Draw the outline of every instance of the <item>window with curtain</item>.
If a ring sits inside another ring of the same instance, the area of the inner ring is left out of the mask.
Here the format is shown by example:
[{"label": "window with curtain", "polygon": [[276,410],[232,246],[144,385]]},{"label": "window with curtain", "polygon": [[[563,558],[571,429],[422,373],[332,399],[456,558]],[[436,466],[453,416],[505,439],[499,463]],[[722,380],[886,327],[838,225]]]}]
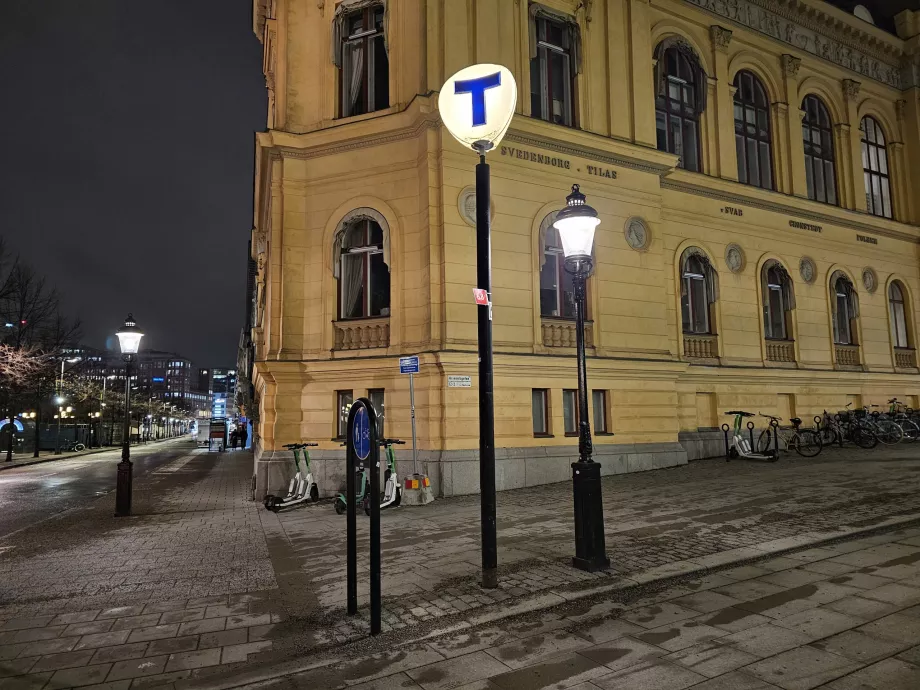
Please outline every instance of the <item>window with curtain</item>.
[{"label": "window with curtain", "polygon": [[563,409],[564,430],[565,436],[573,436],[578,435],[579,416],[579,412],[577,400],[577,391],[572,389],[564,389],[562,393]]},{"label": "window with curtain", "polygon": [[791,339],[791,330],[787,315],[794,307],[794,302],[791,279],[787,271],[777,262],[772,260],[763,265],[762,284],[762,294],[764,317],[764,331],[766,339],[785,340]]},{"label": "window with curtain", "polygon": [[834,308],[833,321],[834,343],[844,345],[851,345],[856,344],[853,322],[857,315],[857,306],[854,286],[846,276],[838,276],[832,284],[832,303]]},{"label": "window with curtain", "polygon": [[810,199],[837,206],[837,195],[834,145],[831,120],[827,108],[819,98],[810,94],[803,99],[802,108],[805,113],[802,125],[808,195]]},{"label": "window with curtain", "polygon": [[390,280],[389,269],[384,260],[383,243],[383,231],[377,222],[367,219],[362,219],[354,222],[346,228],[342,238],[339,277],[339,319],[349,319],[382,316],[388,316],[390,309]]},{"label": "window with curtain", "polygon": [[594,429],[596,433],[601,434],[608,433],[608,423],[607,404],[608,390],[592,390],[593,417]]},{"label": "window with curtain", "polygon": [[771,149],[772,145],[769,106],[767,93],[761,81],[751,72],[744,70],[737,72],[734,83],[735,90],[734,105],[735,134],[739,182],[767,189],[774,189],[773,180]]},{"label": "window with curtain", "polygon": [[572,275],[564,269],[564,255],[558,231],[552,226],[547,229],[544,245],[544,262],[541,268],[540,277],[540,300],[542,316],[566,318],[575,318],[574,303],[574,288]]},{"label": "window with curtain", "polygon": [[663,50],[658,50],[656,111],[657,148],[680,156],[679,166],[698,173],[701,169],[701,151],[699,117],[703,109],[703,90],[707,87],[696,57],[688,47],[682,44],[673,44]]},{"label": "window with curtain", "polygon": [[572,33],[577,30],[573,23],[554,20],[541,12],[536,12],[531,20],[533,24],[531,30],[534,34],[530,67],[531,71],[531,116],[566,126],[575,126],[575,114],[574,101],[576,66],[574,51],[576,38]]},{"label": "window with curtain", "polygon": [[336,392],[336,438],[345,438],[347,433],[347,425],[349,412],[353,401],[353,391],[349,390],[341,390]]},{"label": "window with curtain", "polygon": [[532,412],[533,432],[534,436],[544,436],[549,435],[549,393],[548,389],[532,389]]},{"label": "window with curtain", "polygon": [[710,263],[704,254],[687,250],[683,258],[681,268],[681,295],[682,325],[684,334],[711,334],[710,305],[715,301],[714,286],[715,275]]},{"label": "window with curtain", "polygon": [[904,289],[898,281],[893,281],[890,285],[888,290],[891,328],[891,336],[894,347],[903,348],[910,348],[910,340],[908,336],[908,329],[905,302],[905,294]]},{"label": "window with curtain", "polygon": [[384,30],[384,6],[374,5],[345,14],[341,34],[340,82],[341,86],[341,116],[346,117],[364,114],[389,107],[389,72]]},{"label": "window with curtain", "polygon": [[864,173],[864,180],[868,212],[874,215],[892,219],[892,209],[888,158],[885,138],[880,125],[873,117],[865,116],[860,123],[862,158]]},{"label": "window with curtain", "polygon": [[377,416],[377,434],[379,440],[385,438],[384,430],[385,408],[385,389],[368,389],[368,398],[373,406]]}]

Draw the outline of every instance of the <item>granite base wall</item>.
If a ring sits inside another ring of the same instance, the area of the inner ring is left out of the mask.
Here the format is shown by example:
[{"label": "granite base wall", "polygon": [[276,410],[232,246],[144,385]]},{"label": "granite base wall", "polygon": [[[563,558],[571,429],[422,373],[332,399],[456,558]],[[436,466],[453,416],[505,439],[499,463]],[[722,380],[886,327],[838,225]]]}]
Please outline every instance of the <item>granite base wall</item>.
[{"label": "granite base wall", "polygon": [[725,456],[725,444],[724,433],[720,430],[708,430],[681,431],[678,436],[678,441],[686,451],[688,460],[692,461],[701,459]]}]

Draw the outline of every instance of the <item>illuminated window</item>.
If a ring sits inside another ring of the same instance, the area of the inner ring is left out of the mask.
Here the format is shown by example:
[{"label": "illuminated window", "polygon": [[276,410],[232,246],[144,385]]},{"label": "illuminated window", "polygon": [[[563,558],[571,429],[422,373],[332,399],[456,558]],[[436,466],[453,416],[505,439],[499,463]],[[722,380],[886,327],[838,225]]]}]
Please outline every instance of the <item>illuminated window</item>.
[{"label": "illuminated window", "polygon": [[699,250],[689,248],[683,255],[681,265],[681,296],[682,324],[683,332],[687,334],[707,334],[711,333],[710,305],[715,302],[715,272],[710,263],[707,256]]},{"label": "illuminated window", "polygon": [[767,189],[773,189],[773,181],[771,151],[771,135],[769,105],[765,88],[759,79],[751,72],[742,70],[735,76],[734,114],[736,147],[739,181],[746,184]]},{"label": "illuminated window", "polygon": [[900,348],[910,348],[910,341],[908,327],[907,312],[905,308],[905,293],[903,288],[898,281],[894,281],[890,284],[888,293],[889,297],[890,318],[891,326],[891,335],[894,346]]},{"label": "illuminated window", "polygon": [[574,102],[576,68],[577,24],[559,21],[538,12],[532,19],[534,36],[530,66],[531,74],[531,116],[568,127],[575,125]]},{"label": "illuminated window", "polygon": [[808,196],[810,199],[830,204],[837,205],[837,194],[835,170],[835,156],[831,120],[827,109],[823,102],[814,95],[809,95],[803,101],[802,108],[805,112],[802,126]]},{"label": "illuminated window", "polygon": [[573,276],[564,269],[564,255],[558,232],[554,227],[550,226],[547,230],[544,248],[544,262],[541,268],[540,277],[540,307],[542,316],[568,318],[575,319]]},{"label": "illuminated window", "polygon": [[376,5],[344,15],[340,64],[341,104],[341,116],[345,117],[364,114],[389,107],[389,79],[388,58],[384,34],[384,9],[382,5]]},{"label": "illuminated window", "polygon": [[356,221],[348,227],[342,240],[339,286],[339,315],[341,319],[348,319],[389,315],[390,303],[390,280],[389,267],[384,263],[383,240],[383,232],[379,224],[372,220],[365,219]]},{"label": "illuminated window", "polygon": [[703,92],[706,88],[705,75],[701,68],[697,57],[687,45],[674,43],[658,50],[656,108],[657,149],[679,155],[679,167],[696,172],[701,171],[701,150],[699,118],[705,102]]},{"label": "illuminated window", "polygon": [[864,182],[868,212],[874,215],[892,219],[892,209],[888,157],[885,137],[879,124],[874,118],[866,116],[860,122],[862,161],[864,172]]}]

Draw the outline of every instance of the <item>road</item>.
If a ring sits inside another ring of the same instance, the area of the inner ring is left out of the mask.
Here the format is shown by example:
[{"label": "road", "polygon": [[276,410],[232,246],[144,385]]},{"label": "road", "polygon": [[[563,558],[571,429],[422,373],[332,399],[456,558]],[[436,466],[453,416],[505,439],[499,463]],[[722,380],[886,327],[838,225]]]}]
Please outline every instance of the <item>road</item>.
[{"label": "road", "polygon": [[[82,505],[115,488],[117,464],[122,450],[118,449],[84,456],[21,467],[0,472],[0,538],[62,512]],[[135,477],[143,476],[169,461],[189,451],[191,445],[185,440],[132,447],[131,452]]]}]

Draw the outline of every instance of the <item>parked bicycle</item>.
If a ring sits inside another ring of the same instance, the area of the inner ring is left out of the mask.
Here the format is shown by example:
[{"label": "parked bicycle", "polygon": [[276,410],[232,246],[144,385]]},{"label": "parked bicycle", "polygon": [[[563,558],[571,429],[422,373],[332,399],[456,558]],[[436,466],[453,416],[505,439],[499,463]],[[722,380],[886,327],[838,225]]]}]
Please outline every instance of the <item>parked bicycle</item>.
[{"label": "parked bicycle", "polygon": [[816,457],[821,451],[823,446],[820,434],[813,430],[801,428],[801,419],[796,417],[789,420],[792,426],[784,427],[779,426],[780,417],[760,413],[760,416],[770,420],[770,425],[763,430],[758,437],[757,448],[759,452],[764,453],[776,447],[787,452],[793,450],[803,457]]},{"label": "parked bicycle", "polygon": [[[863,407],[863,414],[865,417],[865,422],[873,432],[881,443],[888,445],[894,445],[902,441],[904,434],[902,428],[885,414],[877,410],[870,410],[868,405]],[[879,405],[872,405],[873,409]]]},{"label": "parked bicycle", "polygon": [[835,444],[842,445],[847,441],[865,449],[870,449],[878,445],[878,438],[870,426],[866,423],[864,418],[859,417],[849,408],[852,403],[848,403],[845,409],[835,414],[831,414],[825,409],[822,417],[816,417],[815,420],[818,426],[818,432],[824,446]]},{"label": "parked bicycle", "polygon": [[83,443],[71,441],[63,443],[60,448],[61,452],[80,452],[86,449],[86,447]]},{"label": "parked bicycle", "polygon": [[909,442],[913,442],[920,439],[920,425],[913,419],[909,413],[909,409],[905,404],[898,401],[897,398],[893,398],[888,401],[889,405],[889,416],[893,421],[899,425],[903,432],[903,440]]}]

